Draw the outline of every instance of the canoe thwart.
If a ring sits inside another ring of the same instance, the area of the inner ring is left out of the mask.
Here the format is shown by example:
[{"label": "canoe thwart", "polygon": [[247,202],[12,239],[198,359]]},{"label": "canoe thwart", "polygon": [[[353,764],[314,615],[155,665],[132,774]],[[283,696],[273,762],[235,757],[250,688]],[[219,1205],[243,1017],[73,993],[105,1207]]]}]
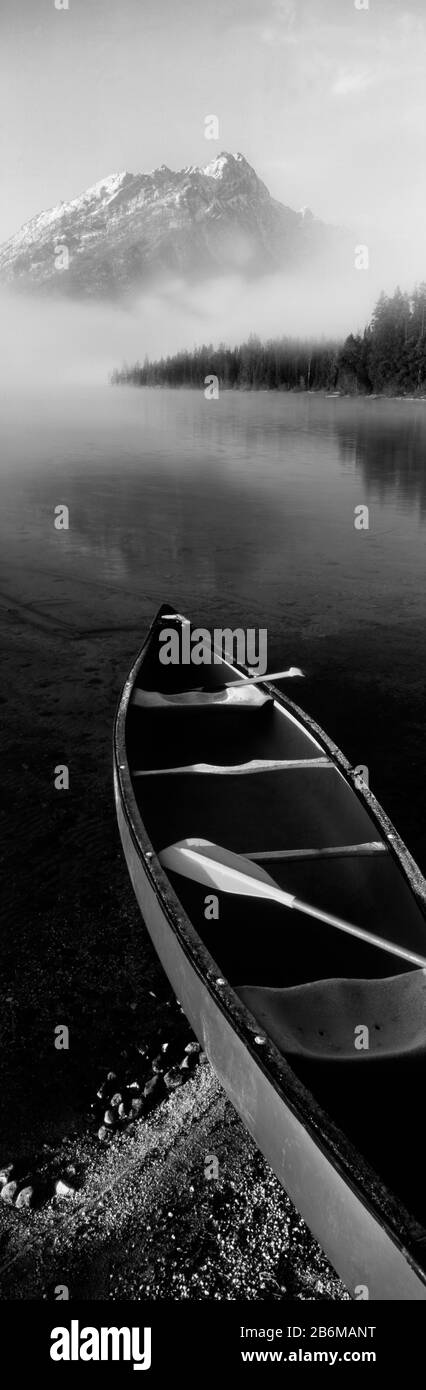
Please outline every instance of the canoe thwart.
[{"label": "canoe thwart", "polygon": [[366,856],[384,853],[389,853],[388,848],[383,841],[371,841],[357,844],[329,846],[317,848],[304,848],[296,849],[250,852],[244,851],[244,858],[258,862],[265,861],[306,860],[328,858]]}]

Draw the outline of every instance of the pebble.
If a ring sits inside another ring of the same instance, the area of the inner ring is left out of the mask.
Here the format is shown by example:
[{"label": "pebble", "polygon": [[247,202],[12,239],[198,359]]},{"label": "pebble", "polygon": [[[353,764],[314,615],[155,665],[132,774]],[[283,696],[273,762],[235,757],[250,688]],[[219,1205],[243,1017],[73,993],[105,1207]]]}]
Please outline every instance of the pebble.
[{"label": "pebble", "polygon": [[60,1179],[55,1182],[55,1194],[59,1197],[74,1196],[76,1190],[74,1184],[68,1179]]},{"label": "pebble", "polygon": [[0,1193],[1,1199],[11,1205],[14,1202],[16,1194],[18,1190],[18,1183],[15,1181],[10,1181],[3,1185]]},{"label": "pebble", "polygon": [[179,1067],[174,1067],[164,1074],[164,1081],[168,1090],[172,1090],[176,1089],[183,1084],[184,1078]]},{"label": "pebble", "polygon": [[18,1209],[29,1208],[35,1206],[35,1192],[32,1185],[28,1185],[21,1189],[17,1196],[15,1205]]}]

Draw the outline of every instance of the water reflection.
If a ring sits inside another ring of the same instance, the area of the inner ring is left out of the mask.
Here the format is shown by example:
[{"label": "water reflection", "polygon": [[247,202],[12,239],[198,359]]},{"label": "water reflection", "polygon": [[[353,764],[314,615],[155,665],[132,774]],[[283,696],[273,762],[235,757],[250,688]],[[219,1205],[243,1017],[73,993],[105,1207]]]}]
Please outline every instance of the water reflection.
[{"label": "water reflection", "polygon": [[404,506],[418,506],[422,522],[426,517],[426,406],[421,403],[383,401],[377,403],[366,401],[357,409],[345,404],[343,419],[338,417],[340,411],[336,410],[335,429],[339,444],[340,457],[344,465],[355,465],[360,472],[368,495],[373,495],[382,503],[393,499]]}]

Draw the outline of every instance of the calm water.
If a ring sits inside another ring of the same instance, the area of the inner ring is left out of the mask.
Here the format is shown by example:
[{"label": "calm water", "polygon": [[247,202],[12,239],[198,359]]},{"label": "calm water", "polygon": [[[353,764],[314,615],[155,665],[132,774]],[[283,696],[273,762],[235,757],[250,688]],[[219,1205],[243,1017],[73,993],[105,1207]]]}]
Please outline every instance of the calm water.
[{"label": "calm water", "polygon": [[[354,762],[367,762],[372,785],[426,869],[426,837],[423,812],[426,765],[425,708],[426,405],[406,402],[352,401],[291,395],[223,393],[219,401],[206,402],[200,392],[108,388],[2,403],[1,603],[41,632],[56,624],[62,632],[103,638],[100,654],[123,632],[123,671],[158,603],[166,599],[206,626],[239,625],[268,627],[270,669],[292,662],[304,666],[308,679],[291,687],[291,694],[319,717]],[[53,507],[65,502],[71,511],[69,532],[54,531]],[[370,530],[354,530],[354,508],[363,502],[370,508]]]}]

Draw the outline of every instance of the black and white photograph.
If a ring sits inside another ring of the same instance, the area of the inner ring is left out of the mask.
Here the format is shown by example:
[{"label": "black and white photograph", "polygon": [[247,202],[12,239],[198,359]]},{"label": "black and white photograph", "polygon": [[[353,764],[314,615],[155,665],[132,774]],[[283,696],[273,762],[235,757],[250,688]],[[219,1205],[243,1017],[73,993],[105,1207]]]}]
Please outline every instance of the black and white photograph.
[{"label": "black and white photograph", "polygon": [[[43,1350],[53,1375],[62,1362],[119,1361],[157,1376],[168,1338],[167,1310],[192,1317],[192,1373],[206,1374],[206,1354],[196,1350],[197,1330],[228,1317],[232,1364],[245,1381],[245,1363],[380,1363],[374,1332],[380,1305],[426,1302],[426,1197],[423,1120],[426,1067],[426,179],[426,8],[421,0],[12,0],[1,0],[0,421],[0,578],[3,908],[0,941],[0,1296],[5,1327],[13,1304],[23,1329],[35,1303],[51,1318]],[[404,1310],[387,1308],[388,1334]]]}]

